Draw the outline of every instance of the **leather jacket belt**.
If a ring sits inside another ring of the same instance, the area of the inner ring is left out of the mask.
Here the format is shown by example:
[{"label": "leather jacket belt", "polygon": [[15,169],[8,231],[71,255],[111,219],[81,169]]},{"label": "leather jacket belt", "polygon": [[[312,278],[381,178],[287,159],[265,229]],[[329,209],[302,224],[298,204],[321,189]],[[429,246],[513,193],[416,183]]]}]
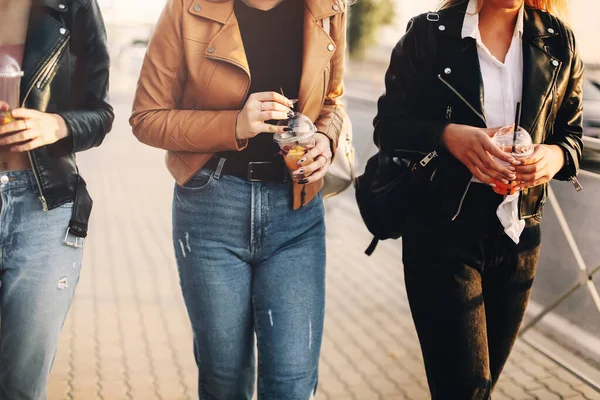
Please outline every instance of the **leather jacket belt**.
[{"label": "leather jacket belt", "polygon": [[[244,163],[238,162],[234,159],[226,159],[222,170],[222,174],[235,176],[251,182],[265,182],[284,183],[291,181],[288,169],[283,160],[265,161]],[[214,156],[210,160],[205,167],[214,171],[217,170],[219,162],[222,157]]]}]

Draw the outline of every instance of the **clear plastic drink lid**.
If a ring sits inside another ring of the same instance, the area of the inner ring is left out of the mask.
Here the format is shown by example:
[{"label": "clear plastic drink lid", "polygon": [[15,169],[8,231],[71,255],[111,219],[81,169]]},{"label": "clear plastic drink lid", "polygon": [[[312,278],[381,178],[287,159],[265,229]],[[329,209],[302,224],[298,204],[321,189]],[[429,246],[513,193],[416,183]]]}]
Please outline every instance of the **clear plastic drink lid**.
[{"label": "clear plastic drink lid", "polygon": [[15,59],[8,55],[4,54],[0,54],[0,78],[11,78],[22,77],[24,73],[21,69],[19,63]]},{"label": "clear plastic drink lid", "polygon": [[[508,126],[500,129],[493,138],[494,143],[504,151],[510,153],[516,157],[525,157],[530,156],[533,152],[534,148],[531,136],[529,134],[526,130],[521,127],[517,128],[516,137],[515,139],[514,131],[512,126]],[[514,146],[514,152],[513,149],[513,144]]]},{"label": "clear plastic drink lid", "polygon": [[300,113],[295,113],[293,117],[288,120],[288,127],[292,129],[291,131],[273,135],[274,139],[277,143],[287,143],[305,140],[311,138],[316,132],[316,128],[310,119],[306,116]]}]

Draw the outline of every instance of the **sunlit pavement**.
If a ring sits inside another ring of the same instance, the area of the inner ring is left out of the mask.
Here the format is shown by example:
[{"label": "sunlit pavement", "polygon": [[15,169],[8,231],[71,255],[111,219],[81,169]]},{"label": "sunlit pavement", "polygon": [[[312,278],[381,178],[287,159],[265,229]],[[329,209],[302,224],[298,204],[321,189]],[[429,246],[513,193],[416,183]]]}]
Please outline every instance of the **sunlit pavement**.
[{"label": "sunlit pavement", "polygon": [[[91,400],[96,399],[197,399],[196,368],[192,353],[191,330],[181,296],[171,240],[171,197],[174,183],[164,167],[162,152],[139,144],[132,135],[127,123],[130,107],[126,99],[116,97],[117,124],[103,146],[79,156],[80,166],[95,200],[89,240],[86,244],[84,267],[74,303],[64,328],[51,379],[49,399]],[[350,193],[327,203],[328,261],[327,311],[318,399],[428,399],[428,393],[422,361],[405,294],[401,262],[401,247],[399,242],[384,243],[371,258],[362,255],[371,238],[361,223]],[[494,400],[511,399],[600,399],[600,394],[580,380],[524,343],[519,341],[494,395]]]}]

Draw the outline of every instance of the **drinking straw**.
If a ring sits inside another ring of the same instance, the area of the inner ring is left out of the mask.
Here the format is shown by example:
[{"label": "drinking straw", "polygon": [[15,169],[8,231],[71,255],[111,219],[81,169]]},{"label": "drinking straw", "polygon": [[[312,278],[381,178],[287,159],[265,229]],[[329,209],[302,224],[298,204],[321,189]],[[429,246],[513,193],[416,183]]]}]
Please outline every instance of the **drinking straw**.
[{"label": "drinking straw", "polygon": [[[513,155],[517,152],[516,151],[517,131],[520,124],[521,114],[521,102],[518,102],[516,108],[515,120],[513,134],[513,138],[512,153]],[[510,195],[512,183],[512,181],[509,181],[509,183],[507,191],[507,195]]]},{"label": "drinking straw", "polygon": [[514,154],[516,151],[517,131],[520,124],[521,114],[521,104],[522,103],[518,102],[516,107],[515,124],[514,123],[513,140],[512,153]]}]

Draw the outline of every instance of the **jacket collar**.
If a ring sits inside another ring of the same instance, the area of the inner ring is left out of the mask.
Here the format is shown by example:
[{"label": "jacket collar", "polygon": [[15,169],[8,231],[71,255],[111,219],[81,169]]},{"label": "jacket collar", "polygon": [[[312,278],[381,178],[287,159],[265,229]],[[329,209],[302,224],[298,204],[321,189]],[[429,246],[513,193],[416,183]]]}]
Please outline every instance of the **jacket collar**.
[{"label": "jacket collar", "polygon": [[34,0],[30,16],[24,54],[23,65],[24,77],[21,83],[21,97],[25,97],[33,84],[33,80],[52,55],[58,43],[70,34],[64,25],[55,17],[54,11],[61,13],[67,12],[73,3],[71,0]]},{"label": "jacket collar", "polygon": [[[546,12],[525,5],[523,15],[523,37],[524,41],[532,41],[541,38],[546,38],[558,35],[558,29],[552,23]],[[440,20],[436,22],[438,30],[444,35],[457,39],[462,39],[463,24],[470,1],[466,1],[458,5],[444,10],[440,12]]]},{"label": "jacket collar", "polygon": [[33,3],[36,4],[36,2],[38,6],[42,6],[47,7],[57,12],[63,13],[68,11],[72,4],[74,0],[37,0]]},{"label": "jacket collar", "polygon": [[[523,103],[521,125],[527,130],[531,132],[537,121],[544,103],[552,91],[552,86],[556,76],[562,66],[562,61],[553,55],[552,48],[548,39],[558,35],[559,29],[554,24],[546,12],[525,5],[523,20],[523,92],[522,99]],[[483,113],[483,83],[480,75],[474,67],[479,65],[477,55],[475,43],[471,37],[462,39],[462,31],[464,18],[468,5],[468,1],[457,6],[441,11],[439,21],[431,23],[437,24],[437,31],[453,40],[447,44],[456,50],[456,55],[450,69],[454,72],[449,76],[443,76],[466,97],[479,112]],[[461,79],[460,76],[472,76],[469,80]]]},{"label": "jacket collar", "polygon": [[[331,37],[321,27],[320,19],[326,18],[341,13],[345,10],[342,0],[304,0],[305,7],[304,24],[303,71],[300,84],[298,110],[302,110],[311,91],[318,79],[322,79],[323,72],[330,61],[335,49],[335,44]],[[250,76],[250,71],[237,19],[233,10],[234,0],[230,0],[223,2],[212,2],[208,0],[193,0],[188,9],[191,14],[217,22],[223,25],[221,29],[214,37],[207,47],[206,57],[217,60],[227,62],[240,68]],[[284,0],[288,1],[300,1],[298,0]]]},{"label": "jacket collar", "polygon": [[[189,12],[195,15],[215,21],[225,25],[230,18],[232,13],[235,0],[220,1],[202,0],[194,0],[190,3]],[[317,20],[332,16],[341,12],[346,8],[342,0],[304,0],[306,8],[310,14]],[[57,2],[62,0],[42,0],[49,3]],[[284,0],[287,1],[298,1],[296,0]]]}]

